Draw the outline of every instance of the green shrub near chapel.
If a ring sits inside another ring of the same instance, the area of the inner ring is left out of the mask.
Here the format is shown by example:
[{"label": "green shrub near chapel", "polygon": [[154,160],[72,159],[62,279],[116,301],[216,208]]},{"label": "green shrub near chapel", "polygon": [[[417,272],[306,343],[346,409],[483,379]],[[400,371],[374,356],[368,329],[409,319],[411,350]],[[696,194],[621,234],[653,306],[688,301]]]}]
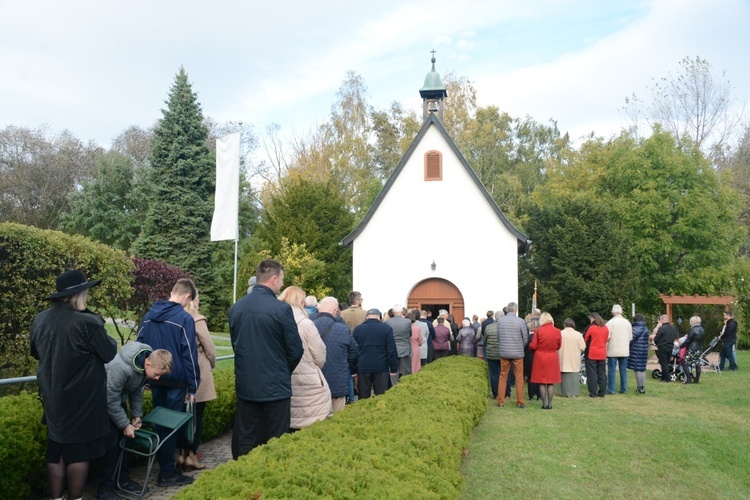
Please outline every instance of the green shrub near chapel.
[{"label": "green shrub near chapel", "polygon": [[81,236],[70,236],[58,231],[40,229],[15,223],[0,223],[0,378],[14,377],[34,374],[37,362],[29,356],[28,332],[34,317],[50,305],[46,297],[55,292],[55,277],[65,270],[74,268],[83,271],[88,279],[101,279],[102,283],[92,293],[88,303],[92,309],[103,315],[122,309],[132,293],[133,264],[125,253]]},{"label": "green shrub near chapel", "polygon": [[486,364],[476,358],[455,356],[427,365],[418,373],[407,377],[384,395],[360,401],[329,418],[301,431],[274,439],[238,460],[226,463],[213,470],[204,471],[193,484],[179,491],[178,499],[253,498],[457,498],[461,490],[462,478],[459,469],[463,451],[474,427],[484,415],[488,401]]},{"label": "green shrub near chapel", "polygon": [[[46,460],[47,427],[41,423],[42,415],[42,406],[35,394],[25,393],[0,398],[0,493],[0,499],[9,494],[14,498],[40,497],[47,489]],[[214,377],[218,398],[207,403],[205,413],[202,440],[210,440],[223,434],[232,426],[236,405],[233,370],[214,371]],[[149,390],[144,395],[144,411],[148,412],[153,408]]]}]

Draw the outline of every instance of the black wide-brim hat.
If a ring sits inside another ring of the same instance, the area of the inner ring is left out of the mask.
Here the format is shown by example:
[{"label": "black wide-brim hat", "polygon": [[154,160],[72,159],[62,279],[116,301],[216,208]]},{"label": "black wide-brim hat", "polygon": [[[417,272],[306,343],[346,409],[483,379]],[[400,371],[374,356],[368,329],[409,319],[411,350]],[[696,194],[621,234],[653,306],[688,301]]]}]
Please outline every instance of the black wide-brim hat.
[{"label": "black wide-brim hat", "polygon": [[77,270],[68,270],[56,277],[56,283],[57,293],[49,296],[47,300],[55,299],[73,295],[102,283],[101,280],[87,281],[83,273]]}]

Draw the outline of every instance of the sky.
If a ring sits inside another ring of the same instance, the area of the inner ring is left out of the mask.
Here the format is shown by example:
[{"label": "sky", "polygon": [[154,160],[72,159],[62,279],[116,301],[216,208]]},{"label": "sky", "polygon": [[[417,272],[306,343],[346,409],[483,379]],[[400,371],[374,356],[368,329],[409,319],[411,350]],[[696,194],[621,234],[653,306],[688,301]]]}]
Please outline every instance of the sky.
[{"label": "sky", "polygon": [[104,147],[129,126],[150,127],[158,120],[178,68],[184,66],[205,114],[220,123],[231,120],[252,124],[258,134],[273,122],[281,126],[282,133],[302,135],[326,119],[348,70],[360,74],[368,88],[368,103],[382,110],[395,100],[412,109],[421,110],[419,90],[430,67],[431,49],[436,50],[436,71],[468,78],[477,89],[479,106],[496,105],[516,118],[528,116],[542,123],[552,119],[575,140],[592,133],[609,138],[630,123],[622,110],[627,96],[649,97],[654,80],[678,73],[682,58],[699,56],[709,62],[718,76],[723,70],[739,100],[750,100],[750,35],[750,0],[430,0],[384,0],[369,3],[338,0],[215,1],[173,0],[113,2],[97,0],[0,0],[0,129],[9,126],[46,127],[51,134],[67,129],[85,142],[92,140]]}]

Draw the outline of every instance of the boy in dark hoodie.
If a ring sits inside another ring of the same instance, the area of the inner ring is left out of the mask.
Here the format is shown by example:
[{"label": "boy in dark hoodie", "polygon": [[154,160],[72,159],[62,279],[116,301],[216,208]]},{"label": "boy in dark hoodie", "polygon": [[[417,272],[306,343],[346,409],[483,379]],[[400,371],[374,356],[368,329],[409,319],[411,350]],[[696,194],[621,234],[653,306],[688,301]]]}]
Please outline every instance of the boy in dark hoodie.
[{"label": "boy in dark hoodie", "polygon": [[[195,395],[200,379],[195,328],[195,320],[183,308],[197,296],[197,289],[190,279],[180,279],[174,285],[169,300],[156,302],[143,318],[137,341],[150,345],[153,349],[166,349],[173,355],[173,371],[151,384],[154,405],[177,411],[183,411],[185,401],[189,398],[194,400]],[[162,444],[157,454],[160,470],[156,484],[161,487],[190,484],[194,479],[179,472],[176,467],[175,455],[177,438],[176,433]],[[157,426],[156,430],[162,440],[168,435],[169,431]]]},{"label": "boy in dark hoodie", "polygon": [[[148,380],[157,381],[161,376],[169,374],[172,370],[172,354],[164,349],[153,350],[149,345],[137,342],[131,342],[123,347],[115,358],[106,365],[107,373],[107,400],[111,429],[108,439],[106,453],[101,462],[103,479],[99,486],[98,499],[105,500],[117,498],[114,481],[116,464],[119,452],[119,442],[124,435],[133,439],[135,431],[140,427],[143,415],[142,400],[144,386]],[[120,475],[120,487],[129,492],[141,491],[143,486],[129,479],[129,471],[127,467],[127,457],[124,457]],[[131,419],[128,418],[126,402],[129,402]]]}]

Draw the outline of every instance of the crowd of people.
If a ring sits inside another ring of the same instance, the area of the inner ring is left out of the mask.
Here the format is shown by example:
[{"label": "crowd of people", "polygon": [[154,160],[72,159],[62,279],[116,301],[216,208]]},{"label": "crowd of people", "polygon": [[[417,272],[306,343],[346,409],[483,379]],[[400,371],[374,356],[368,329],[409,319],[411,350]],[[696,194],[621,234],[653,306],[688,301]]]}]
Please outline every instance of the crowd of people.
[{"label": "crowd of people", "polygon": [[[82,272],[70,269],[56,277],[56,292],[47,298],[52,301],[51,307],[36,316],[30,330],[31,354],[39,360],[37,375],[48,437],[46,454],[48,483],[51,500],[62,499],[66,490],[68,499],[82,499],[91,461],[99,460],[101,477],[97,496],[101,499],[118,499],[116,488],[128,494],[144,491],[144,486],[130,479],[127,457],[117,466],[122,436],[133,438],[140,427],[144,415],[142,402],[144,386],[150,386],[154,405],[183,412],[186,401],[194,402],[194,438],[189,442],[186,433],[179,433],[164,441],[157,453],[160,471],[156,483],[161,486],[188,484],[194,480],[181,471],[206,468],[197,457],[206,402],[216,398],[212,374],[216,359],[216,351],[204,317],[199,312],[199,293],[190,279],[180,279],[174,285],[168,300],[156,302],[142,320],[136,341],[124,345],[118,354],[116,341],[108,335],[102,318],[87,309],[89,290],[101,282],[87,280]],[[163,440],[170,431],[157,426],[155,430]]]},{"label": "crowd of people", "polygon": [[[487,362],[491,394],[502,408],[515,385],[516,408],[526,409],[525,386],[530,400],[541,400],[541,409],[552,410],[554,395],[579,396],[581,364],[584,360],[589,397],[628,392],[628,370],[634,370],[637,393],[645,393],[646,366],[650,343],[655,345],[663,382],[670,382],[670,362],[678,358],[684,384],[700,383],[702,343],[706,334],[697,315],[690,319],[690,331],[680,338],[669,317],[663,314],[653,331],[647,329],[643,315],[635,314],[632,323],[624,317],[621,306],[613,305],[609,322],[593,311],[582,333],[569,317],[558,330],[551,314],[537,310],[521,319],[515,301],[498,311],[488,311],[480,322],[478,315],[457,322],[451,313],[441,309],[434,320],[428,310],[408,309],[397,303],[384,314],[378,308],[364,309],[362,293],[352,290],[343,304],[333,297],[316,298],[295,285],[284,288],[284,267],[271,259],[260,262],[246,295],[229,310],[230,338],[235,357],[236,414],[230,443],[234,460],[275,437],[310,426],[357,401],[383,394],[405,376],[418,372],[424,365],[450,355],[476,356]],[[149,385],[155,405],[182,412],[187,402],[194,403],[195,435],[191,442],[181,432],[166,439],[158,450],[158,486],[184,485],[194,481],[182,471],[203,468],[198,451],[206,402],[217,398],[212,376],[217,354],[204,316],[199,313],[200,296],[192,280],[182,278],[174,284],[169,299],[156,302],[142,320],[136,341],[124,345],[118,355],[116,343],[106,332],[103,319],[86,308],[88,293],[100,281],[89,281],[76,270],[64,272],[56,278],[57,292],[48,297],[53,304],[34,319],[30,333],[32,355],[39,360],[38,379],[48,433],[47,465],[50,499],[81,498],[91,460],[100,459],[102,476],[97,497],[104,499],[118,498],[116,490],[141,491],[144,487],[129,478],[126,458],[116,471],[120,438],[134,436],[143,419],[142,392]],[[720,357],[721,369],[737,370],[735,351],[737,324],[731,312],[726,310]],[[170,431],[155,427],[162,440]]]}]

